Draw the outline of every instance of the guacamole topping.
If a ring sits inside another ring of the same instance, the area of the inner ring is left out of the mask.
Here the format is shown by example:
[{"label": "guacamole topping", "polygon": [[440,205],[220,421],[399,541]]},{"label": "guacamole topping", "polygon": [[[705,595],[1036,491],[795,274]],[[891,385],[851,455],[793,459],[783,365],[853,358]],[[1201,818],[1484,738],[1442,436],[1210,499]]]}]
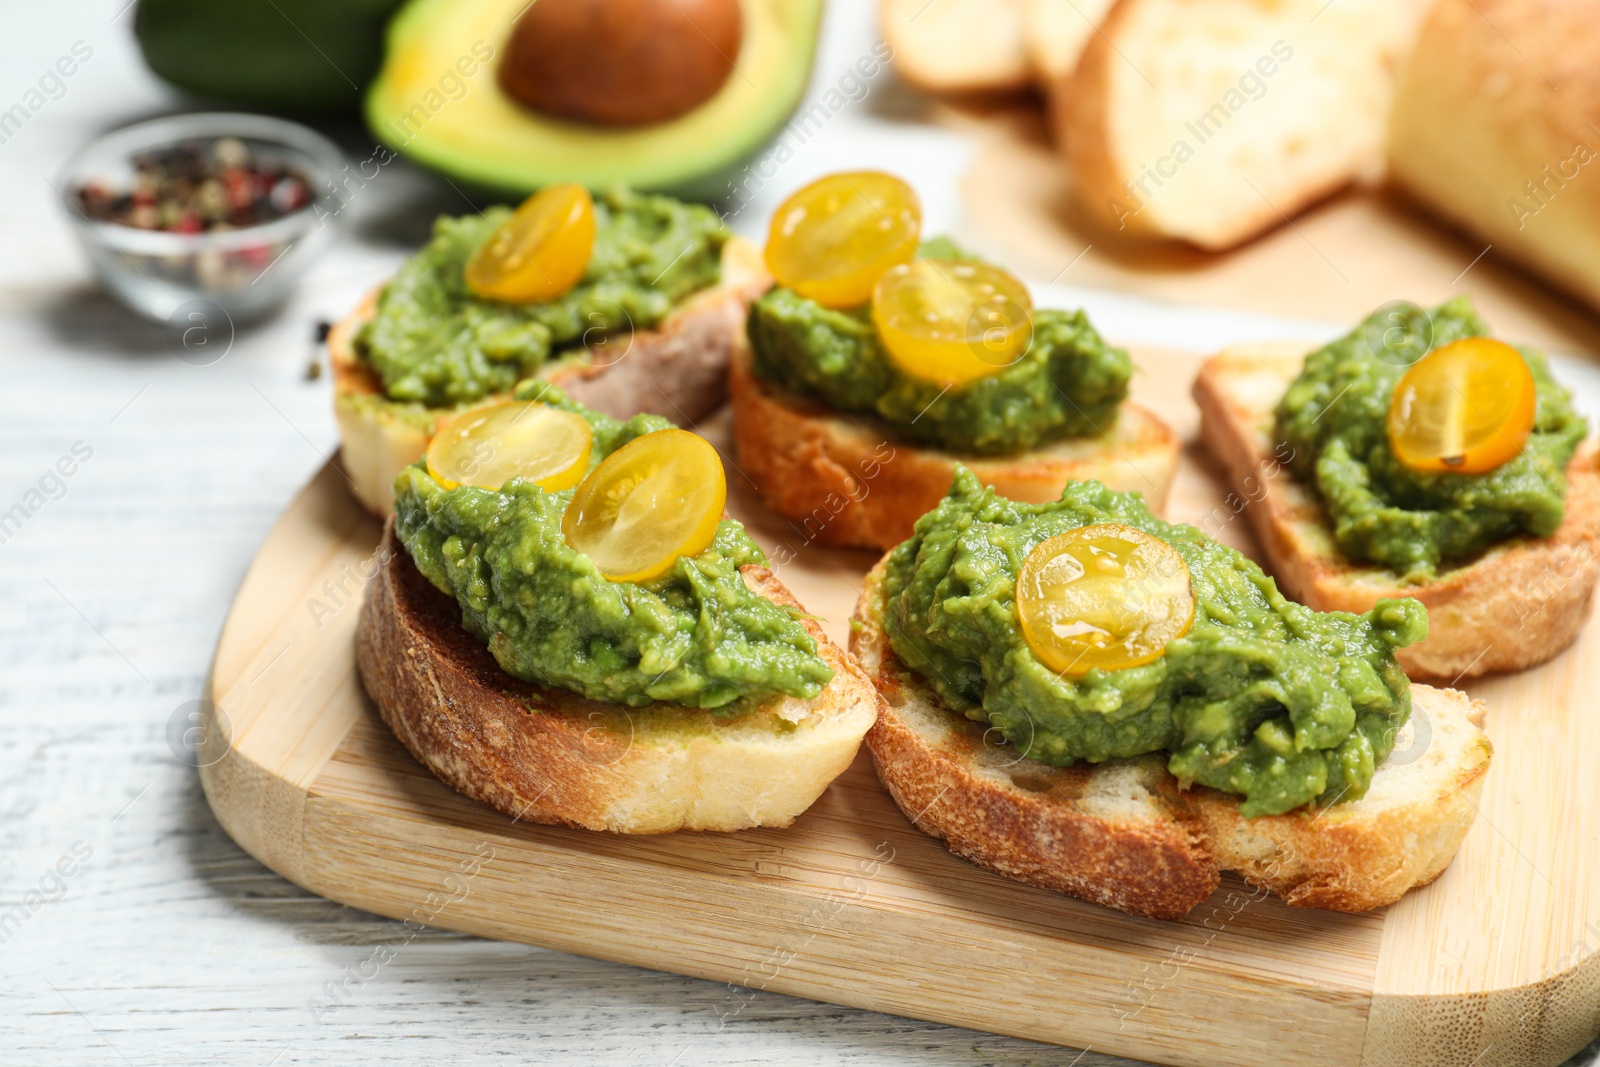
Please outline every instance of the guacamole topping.
[{"label": "guacamole topping", "polygon": [[[756,373],[839,411],[876,415],[910,441],[960,453],[997,456],[1024,451],[1066,437],[1099,433],[1110,426],[1126,393],[1132,365],[1125,351],[1107,345],[1081,311],[1035,310],[1030,346],[1016,362],[994,374],[951,389],[907,374],[891,361],[874,330],[869,305],[833,311],[789,289],[775,288],[751,306],[748,329]],[[928,258],[971,259],[944,238],[924,243],[919,254]]]},{"label": "guacamole topping", "polygon": [[1293,450],[1292,473],[1318,492],[1328,513],[1338,548],[1349,559],[1384,565],[1411,583],[1431,580],[1442,563],[1468,558],[1513,535],[1549,536],[1563,522],[1567,464],[1587,433],[1587,422],[1573,410],[1569,392],[1554,381],[1540,351],[1517,346],[1535,381],[1537,406],[1533,430],[1518,456],[1485,473],[1421,472],[1405,467],[1393,454],[1386,433],[1386,416],[1397,385],[1408,368],[1430,351],[1466,337],[1491,336],[1467,297],[1456,297],[1431,312],[1405,304],[1380,309],[1348,335],[1312,353],[1276,409],[1276,434]]},{"label": "guacamole topping", "polygon": [[[610,582],[590,560],[565,544],[560,522],[574,489],[550,493],[517,478],[498,491],[463,486],[444,490],[421,463],[403,470],[396,481],[396,532],[421,573],[459,603],[465,628],[484,641],[500,666],[513,676],[542,685],[566,689],[595,701],[640,706],[661,701],[702,708],[725,708],[739,701],[782,695],[813,698],[833,676],[796,613],[748,589],[738,567],[767,561],[740,523],[723,519],[709,548],[693,557],[679,557],[667,575],[644,583]],[[572,402],[554,387],[536,380],[518,388],[518,398],[538,400],[582,415],[593,427],[592,464],[642,435],[672,426],[666,419],[642,414],[622,423]]]},{"label": "guacamole topping", "polygon": [[478,297],[468,290],[462,272],[473,251],[512,216],[510,207],[491,207],[479,215],[437,219],[430,243],[404,264],[380,295],[375,315],[358,334],[356,347],[379,376],[388,399],[443,408],[511,389],[518,381],[535,373],[553,353],[582,344],[585,338],[654,326],[684,297],[719,281],[721,248],[729,234],[713,210],[667,197],[614,189],[595,197],[596,235],[587,270],[575,287],[549,302],[507,303]]},{"label": "guacamole topping", "polygon": [[[1192,527],[1154,519],[1138,494],[1113,492],[1097,482],[1070,482],[1057,503],[1023,504],[998,496],[963,467],[945,500],[916,523],[914,536],[891,552],[886,571],[886,625],[895,653],[952,708],[992,725],[1025,756],[1056,766],[1166,752],[1168,769],[1185,784],[1195,782],[1244,797],[1240,812],[1249,818],[1362,796],[1410,712],[1410,686],[1393,653],[1427,635],[1426,610],[1415,600],[1381,600],[1368,614],[1320,613],[1287,600],[1256,564]],[[1031,651],[1019,630],[1016,579],[1029,552],[1043,540],[1072,529],[1099,523],[1124,523],[1172,545],[1188,568],[1195,599],[1193,624],[1152,663],[1118,670],[1092,669],[1077,679],[1050,671]]]}]

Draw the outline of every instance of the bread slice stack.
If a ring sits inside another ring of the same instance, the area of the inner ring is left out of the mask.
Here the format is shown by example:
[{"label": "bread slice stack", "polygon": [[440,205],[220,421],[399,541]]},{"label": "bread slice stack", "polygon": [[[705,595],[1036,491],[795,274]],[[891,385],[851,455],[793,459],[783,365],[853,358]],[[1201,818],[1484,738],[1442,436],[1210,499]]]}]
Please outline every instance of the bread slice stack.
[{"label": "bread slice stack", "polygon": [[1159,755],[1058,768],[1024,758],[995,734],[943,706],[932,690],[896,658],[884,627],[883,563],[868,576],[852,622],[851,652],[883,698],[883,711],[866,737],[877,771],[902,810],[924,831],[943,840],[952,853],[1013,878],[1137,915],[1179,920],[1217,888],[1222,871],[1237,871],[1248,882],[1297,906],[1356,912],[1383,906],[1437,877],[1450,862],[1473,821],[1492,749],[1480,728],[1483,706],[1455,690],[1413,685],[1411,718],[1364,796],[1322,809],[1247,819],[1238,814],[1238,797],[1201,787],[1182,789]]},{"label": "bread slice stack", "polygon": [[1317,610],[1368,611],[1380,597],[1414,597],[1428,607],[1431,633],[1423,642],[1396,650],[1396,657],[1409,676],[1451,682],[1489,672],[1524,669],[1554,657],[1573,642],[1587,619],[1600,565],[1600,456],[1592,440],[1581,447],[1569,465],[1565,520],[1548,538],[1520,537],[1501,542],[1471,561],[1441,569],[1436,579],[1423,585],[1404,584],[1387,568],[1348,561],[1339,552],[1315,489],[1293,480],[1274,446],[1274,409],[1304,364],[1304,344],[1239,345],[1209,359],[1198,374],[1193,392],[1201,413],[1200,439],[1224,469],[1239,507],[1217,517],[1225,523],[1235,514],[1245,515],[1271,564],[1268,569],[1286,595]]}]

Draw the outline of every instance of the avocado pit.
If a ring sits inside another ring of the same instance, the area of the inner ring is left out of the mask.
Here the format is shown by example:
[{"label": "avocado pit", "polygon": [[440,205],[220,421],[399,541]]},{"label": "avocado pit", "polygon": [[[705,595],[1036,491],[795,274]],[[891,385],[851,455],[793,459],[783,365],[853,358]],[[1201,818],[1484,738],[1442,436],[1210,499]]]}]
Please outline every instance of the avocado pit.
[{"label": "avocado pit", "polygon": [[739,0],[535,0],[513,25],[498,72],[498,82],[507,95],[528,108],[555,117],[608,126],[630,126],[660,123],[688,113],[714,96],[733,71],[744,29]]}]

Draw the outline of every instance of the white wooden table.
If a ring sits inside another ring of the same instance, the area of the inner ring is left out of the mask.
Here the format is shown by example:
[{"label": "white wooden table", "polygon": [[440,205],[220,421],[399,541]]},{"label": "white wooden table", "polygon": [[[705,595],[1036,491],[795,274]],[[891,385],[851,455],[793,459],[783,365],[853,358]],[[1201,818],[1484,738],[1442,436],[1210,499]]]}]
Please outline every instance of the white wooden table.
[{"label": "white wooden table", "polygon": [[[433,930],[414,937],[387,920],[316,898],[269,872],[232,843],[213,819],[177,736],[202,688],[217,630],[247,563],[274,516],[336,446],[327,379],[308,380],[316,322],[337,317],[422,240],[432,216],[468,208],[450,188],[397,161],[352,199],[341,239],[278,318],[237,334],[225,358],[207,367],[178,361],[163,328],[135,320],[93,286],[48,181],[67,153],[102,131],[187,106],[142,68],[122,0],[9,4],[0,45],[0,111],[17,101],[79,40],[93,55],[0,149],[0,513],[21,501],[28,518],[0,541],[0,1063],[38,1064],[617,1063],[666,1064],[825,1063],[930,1065],[1123,1063],[1112,1058],[757,992],[724,1024],[729,989],[715,984]],[[883,75],[765,181],[733,224],[755,237],[776,199],[811,176],[846,164],[884,166],[916,178],[933,229],[962,229],[954,189],[968,149],[956,135],[920,122],[923,104]],[[874,41],[867,0],[834,0],[812,94],[830,89]],[[1104,297],[1096,316],[1160,332],[1168,318]],[[356,160],[371,154],[371,139],[355,125],[334,131]],[[357,973],[379,944],[399,947],[377,974]],[[337,988],[344,1007],[315,1014]]]}]

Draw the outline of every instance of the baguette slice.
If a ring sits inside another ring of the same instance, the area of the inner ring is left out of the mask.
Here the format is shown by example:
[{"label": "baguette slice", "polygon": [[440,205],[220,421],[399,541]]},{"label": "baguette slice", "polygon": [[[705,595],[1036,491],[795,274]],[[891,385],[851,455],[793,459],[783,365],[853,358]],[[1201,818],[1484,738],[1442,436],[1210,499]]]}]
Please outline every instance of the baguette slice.
[{"label": "baguette slice", "polygon": [[895,657],[884,629],[883,563],[868,576],[852,624],[850,651],[884,699],[883,711],[866,737],[877,771],[902,810],[925,832],[944,840],[954,854],[1016,879],[1137,915],[1178,920],[1218,889],[1221,871],[1236,871],[1250,884],[1277,894],[1292,906],[1361,912],[1395,902],[1410,888],[1431,882],[1448,865],[1473,822],[1492,748],[1480,729],[1483,706],[1457,691],[1412,685],[1413,716],[1364,797],[1319,810],[1244,820],[1235,797],[1199,786],[1182,791],[1160,755],[1058,768],[1021,757],[995,734],[944,707],[934,692]]},{"label": "baguette slice", "polygon": [[1088,41],[1096,33],[1113,0],[1026,0],[1024,14],[1026,45],[1037,83],[1045,91],[1053,108],[1065,106],[1066,87]]},{"label": "baguette slice", "polygon": [[1395,573],[1379,566],[1351,563],[1339,553],[1316,491],[1294,480],[1274,456],[1273,409],[1303,365],[1305,345],[1269,344],[1231,348],[1205,362],[1193,390],[1201,413],[1201,439],[1235,489],[1234,506],[1212,514],[1221,523],[1240,510],[1247,514],[1281,590],[1315,610],[1368,611],[1380,597],[1415,597],[1428,607],[1430,634],[1423,642],[1397,650],[1396,657],[1411,677],[1453,681],[1494,671],[1520,670],[1551,659],[1573,642],[1587,618],[1600,564],[1600,457],[1592,440],[1583,444],[1569,465],[1565,520],[1552,537],[1507,539],[1466,564],[1442,569],[1433,583],[1404,585]]},{"label": "baguette slice", "polygon": [[[749,303],[771,286],[759,248],[736,236],[723,245],[720,284],[692,296],[655,329],[615,338],[597,360],[588,353],[551,362],[538,375],[560,385],[575,401],[623,420],[639,413],[658,414],[678,422],[693,422],[723,403],[728,357],[736,338],[742,336]],[[448,409],[386,401],[377,375],[354,349],[355,334],[375,312],[378,293],[374,291],[348,316],[333,327],[326,339],[335,392],[335,414],[342,441],[341,465],[360,503],[380,518],[393,512],[392,483],[400,471],[422,455],[439,421],[474,406],[506,399],[509,394],[494,394],[474,403]]]},{"label": "baguette slice", "polygon": [[[417,571],[389,521],[379,555],[382,564],[363,601],[356,638],[357,666],[364,685],[384,720],[416,758],[455,790],[523,820],[629,833],[662,833],[681,829],[729,831],[753,826],[788,826],[851,762],[880,705],[867,679],[813,621],[804,622],[835,676],[813,701],[782,697],[735,716],[675,706],[633,708],[597,703],[559,689],[543,689],[505,674],[485,647],[462,628],[458,606]],[[764,567],[744,567],[745,583],[777,603],[797,606],[786,588]]]},{"label": "baguette slice", "polygon": [[946,496],[959,462],[1005,497],[1026,502],[1055,501],[1068,481],[1096,479],[1117,490],[1141,492],[1153,512],[1161,513],[1175,474],[1181,443],[1174,432],[1153,413],[1127,402],[1105,436],[1071,438],[1015,456],[979,457],[947,453],[899,441],[879,419],[835,412],[753,374],[747,338],[738,341],[729,369],[736,467],[755,487],[765,506],[788,519],[807,544],[889,549],[911,535],[914,522]]},{"label": "baguette slice", "polygon": [[880,33],[893,50],[895,68],[909,84],[929,92],[958,93],[1000,92],[1024,89],[1032,83],[1033,73],[1025,41],[1024,0],[879,0]]},{"label": "baguette slice", "polygon": [[1413,59],[1402,67],[1389,131],[1387,164],[1398,183],[1441,216],[1471,231],[1495,249],[1528,265],[1600,309],[1600,186],[1591,173],[1600,154],[1600,134],[1593,121],[1600,109],[1600,6],[1593,2],[1532,3],[1527,0],[1440,0],[1421,29]]},{"label": "baguette slice", "polygon": [[1408,48],[1426,3],[1421,0],[1283,0],[1118,0],[1085,47],[1058,113],[1058,132],[1085,209],[1111,229],[1186,241],[1209,250],[1227,249],[1282,222],[1303,208],[1354,180],[1379,175],[1396,66]]}]

